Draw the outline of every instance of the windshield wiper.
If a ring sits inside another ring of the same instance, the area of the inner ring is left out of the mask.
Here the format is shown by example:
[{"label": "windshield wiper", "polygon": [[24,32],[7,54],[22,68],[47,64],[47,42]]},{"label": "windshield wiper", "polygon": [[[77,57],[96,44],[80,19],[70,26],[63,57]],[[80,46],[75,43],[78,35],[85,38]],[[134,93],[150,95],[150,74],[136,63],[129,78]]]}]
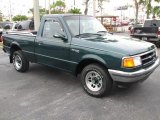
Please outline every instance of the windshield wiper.
[{"label": "windshield wiper", "polygon": [[107,31],[99,31],[96,33],[107,33]]},{"label": "windshield wiper", "polygon": [[78,36],[86,37],[95,35],[102,36],[101,34],[95,33],[84,33],[80,34],[74,36],[76,37],[80,37]]}]

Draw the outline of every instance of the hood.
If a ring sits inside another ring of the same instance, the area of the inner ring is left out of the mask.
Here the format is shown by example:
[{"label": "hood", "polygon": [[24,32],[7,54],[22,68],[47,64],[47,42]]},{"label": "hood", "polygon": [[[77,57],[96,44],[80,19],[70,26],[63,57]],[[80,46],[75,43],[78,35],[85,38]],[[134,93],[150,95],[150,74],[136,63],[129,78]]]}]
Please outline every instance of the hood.
[{"label": "hood", "polygon": [[72,44],[84,47],[106,51],[108,51],[125,55],[134,55],[148,51],[155,48],[155,46],[151,43],[128,37],[125,37],[113,35],[108,34],[104,36],[103,36],[84,38],[73,38],[72,43]]}]

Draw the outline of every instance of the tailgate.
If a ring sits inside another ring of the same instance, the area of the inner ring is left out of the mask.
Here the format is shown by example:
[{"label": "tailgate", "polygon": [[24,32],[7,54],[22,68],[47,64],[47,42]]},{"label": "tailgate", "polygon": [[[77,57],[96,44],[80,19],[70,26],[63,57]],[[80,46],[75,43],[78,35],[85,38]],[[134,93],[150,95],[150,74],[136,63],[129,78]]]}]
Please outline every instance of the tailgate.
[{"label": "tailgate", "polygon": [[132,33],[131,36],[138,37],[147,37],[156,38],[157,37],[158,27],[137,27],[135,28],[134,28]]}]

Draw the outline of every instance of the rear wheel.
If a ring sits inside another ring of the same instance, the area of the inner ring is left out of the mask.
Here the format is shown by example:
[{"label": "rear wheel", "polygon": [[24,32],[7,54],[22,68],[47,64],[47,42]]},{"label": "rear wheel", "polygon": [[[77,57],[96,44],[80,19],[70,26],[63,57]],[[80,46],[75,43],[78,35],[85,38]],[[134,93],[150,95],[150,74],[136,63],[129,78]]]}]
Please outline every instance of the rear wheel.
[{"label": "rear wheel", "polygon": [[15,51],[13,54],[13,64],[15,69],[19,72],[26,72],[29,68],[29,62],[23,54],[22,51],[18,50],[20,51]]},{"label": "rear wheel", "polygon": [[82,70],[81,75],[81,82],[84,89],[88,94],[92,96],[99,97],[106,95],[110,93],[112,88],[112,80],[109,75],[105,68],[98,64],[91,64],[87,66]]}]

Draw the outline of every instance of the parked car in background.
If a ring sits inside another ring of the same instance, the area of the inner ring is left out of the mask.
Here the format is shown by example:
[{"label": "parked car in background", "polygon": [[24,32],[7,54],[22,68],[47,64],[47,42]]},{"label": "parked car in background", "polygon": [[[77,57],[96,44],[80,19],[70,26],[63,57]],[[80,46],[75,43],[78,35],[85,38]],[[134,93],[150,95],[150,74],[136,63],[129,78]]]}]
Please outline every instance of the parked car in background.
[{"label": "parked car in background", "polygon": [[15,68],[18,72],[26,72],[29,68],[29,62],[37,63],[60,69],[71,73],[75,75],[80,75],[80,79],[83,87],[86,92],[90,95],[98,97],[110,93],[113,85],[113,83],[121,84],[125,84],[139,82],[146,80],[154,70],[159,66],[159,60],[156,48],[154,44],[143,41],[140,41],[129,38],[123,38],[109,34],[102,24],[95,18],[91,16],[62,14],[56,15],[47,15],[42,18],[40,27],[38,32],[6,32],[3,36],[3,50],[9,54],[10,63],[14,63],[13,64]]},{"label": "parked car in background", "polygon": [[27,21],[15,22],[16,23],[8,22],[4,22],[0,23],[0,42],[2,42],[2,38],[1,37],[3,32],[14,31],[33,31],[34,29],[34,21],[32,20],[25,20]]},{"label": "parked car in background", "polygon": [[18,23],[17,28],[18,31],[29,30],[34,30],[34,21],[32,20],[25,20],[27,21],[22,21]]},{"label": "parked car in background", "polygon": [[134,28],[137,27],[142,27],[143,25],[143,24],[138,22],[137,25],[135,22],[131,22],[130,24],[129,22],[129,26],[128,29],[130,33],[132,33]]},{"label": "parked car in background", "polygon": [[152,19],[149,19],[145,20],[145,21],[142,27],[134,27],[132,30],[132,31],[130,35],[135,38],[138,38],[142,40],[154,43],[157,47],[160,47],[160,20]]},{"label": "parked car in background", "polygon": [[8,24],[8,26],[12,26],[14,24],[11,22],[0,22],[0,42],[2,42],[2,41],[1,37],[4,29]]}]

